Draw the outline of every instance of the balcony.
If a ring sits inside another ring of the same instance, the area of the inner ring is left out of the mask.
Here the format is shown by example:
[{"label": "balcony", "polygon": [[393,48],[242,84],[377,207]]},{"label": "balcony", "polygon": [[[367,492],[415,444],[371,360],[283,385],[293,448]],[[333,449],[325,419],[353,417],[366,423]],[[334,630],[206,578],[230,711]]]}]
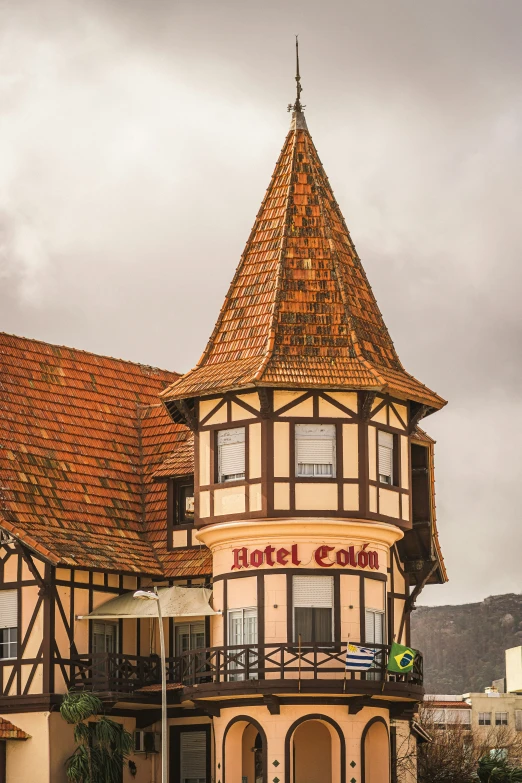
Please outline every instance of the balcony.
[{"label": "balcony", "polygon": [[[371,692],[381,690],[383,683],[390,683],[401,691],[413,685],[417,693],[423,682],[423,655],[417,654],[412,672],[400,675],[387,672],[386,665],[390,648],[386,645],[374,645],[377,652],[372,668],[365,672],[345,672],[346,645],[307,644],[299,651],[297,644],[279,644],[224,646],[198,649],[167,660],[167,682],[205,691],[226,688],[244,688],[250,691],[258,689],[267,690],[276,685],[292,691],[301,686],[307,690],[327,687],[331,690]],[[115,653],[80,655],[64,663],[71,665],[71,688],[125,694],[132,694],[146,686],[158,685],[162,679],[159,656],[138,656]]]}]

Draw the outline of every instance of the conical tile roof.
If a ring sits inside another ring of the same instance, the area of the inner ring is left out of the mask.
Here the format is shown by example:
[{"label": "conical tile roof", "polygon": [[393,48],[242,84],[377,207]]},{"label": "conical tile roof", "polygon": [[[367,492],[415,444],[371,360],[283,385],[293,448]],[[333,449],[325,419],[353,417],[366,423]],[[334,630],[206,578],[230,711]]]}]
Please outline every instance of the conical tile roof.
[{"label": "conical tile roof", "polygon": [[300,109],[293,111],[291,126],[257,217],[209,342],[197,366],[161,394],[165,402],[256,386],[273,386],[289,388],[327,388],[384,391],[438,409],[446,402],[406,372],[399,359],[302,114]]}]

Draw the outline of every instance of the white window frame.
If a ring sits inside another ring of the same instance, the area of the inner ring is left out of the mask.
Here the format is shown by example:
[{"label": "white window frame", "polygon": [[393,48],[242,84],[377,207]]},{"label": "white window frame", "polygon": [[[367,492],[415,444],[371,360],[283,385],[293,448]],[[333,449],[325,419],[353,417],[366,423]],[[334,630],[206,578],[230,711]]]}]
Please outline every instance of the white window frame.
[{"label": "white window frame", "polygon": [[[15,660],[18,656],[18,594],[16,589],[14,590],[6,590],[0,591],[0,630],[7,633],[7,638],[0,648],[0,660]],[[1,654],[5,648],[7,653],[5,656]]]},{"label": "white window frame", "polygon": [[502,711],[500,712],[495,712],[495,726],[499,726],[508,725],[509,721],[508,711]]},{"label": "white window frame", "polygon": [[[335,424],[313,424],[297,423],[295,427],[295,476],[301,478],[335,479],[336,475],[337,429]],[[323,448],[323,455],[318,455],[318,462],[300,461],[300,452],[306,449],[305,442],[310,443],[317,442],[317,448],[327,443],[331,443],[331,461],[326,461],[326,452],[329,447]],[[330,472],[324,472],[325,466],[330,466]]]},{"label": "white window frame", "polygon": [[[384,645],[386,637],[386,612],[382,609],[377,609],[369,607],[365,607],[365,616],[364,643],[369,646],[373,644],[378,645]],[[371,640],[367,638],[367,634],[366,632],[368,616],[369,614],[373,614],[373,626],[375,632],[375,615],[379,615],[382,619],[381,620],[382,637],[381,641]]]},{"label": "white window frame", "polygon": [[393,469],[394,459],[394,435],[378,428],[377,433],[378,474],[379,482],[388,486],[394,486],[394,473]]},{"label": "white window frame", "polygon": [[[215,441],[217,452],[218,478],[218,483],[224,483],[245,480],[246,476],[246,427],[236,427],[216,431],[216,441]],[[232,473],[224,473],[223,462],[224,449],[228,446],[233,446],[237,444],[242,444],[242,469]],[[230,442],[219,442],[228,440]]]},{"label": "white window frame", "polygon": [[478,725],[483,726],[491,726],[492,714],[491,712],[479,712],[478,715]]}]

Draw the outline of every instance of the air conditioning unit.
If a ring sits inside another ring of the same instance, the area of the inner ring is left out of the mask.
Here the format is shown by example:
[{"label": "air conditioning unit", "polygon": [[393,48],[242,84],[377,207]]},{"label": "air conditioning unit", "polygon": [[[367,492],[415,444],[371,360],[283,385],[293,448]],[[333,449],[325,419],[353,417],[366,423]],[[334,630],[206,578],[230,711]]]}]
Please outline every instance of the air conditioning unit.
[{"label": "air conditioning unit", "polygon": [[154,732],[141,730],[136,730],[134,733],[134,753],[158,753],[160,749],[160,735],[158,732]]}]

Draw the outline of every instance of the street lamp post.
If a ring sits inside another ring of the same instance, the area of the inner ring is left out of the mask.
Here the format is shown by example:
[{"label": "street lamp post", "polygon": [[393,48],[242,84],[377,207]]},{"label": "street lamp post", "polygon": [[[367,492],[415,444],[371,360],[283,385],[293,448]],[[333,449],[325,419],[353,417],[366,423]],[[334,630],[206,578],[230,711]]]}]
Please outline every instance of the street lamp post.
[{"label": "street lamp post", "polygon": [[139,590],[134,593],[134,598],[156,601],[158,613],[161,666],[161,684],[162,702],[161,709],[162,719],[161,742],[162,774],[161,783],[167,783],[167,709],[166,686],[166,663],[164,633],[160,601],[157,588],[155,587],[153,592],[145,590]]}]

